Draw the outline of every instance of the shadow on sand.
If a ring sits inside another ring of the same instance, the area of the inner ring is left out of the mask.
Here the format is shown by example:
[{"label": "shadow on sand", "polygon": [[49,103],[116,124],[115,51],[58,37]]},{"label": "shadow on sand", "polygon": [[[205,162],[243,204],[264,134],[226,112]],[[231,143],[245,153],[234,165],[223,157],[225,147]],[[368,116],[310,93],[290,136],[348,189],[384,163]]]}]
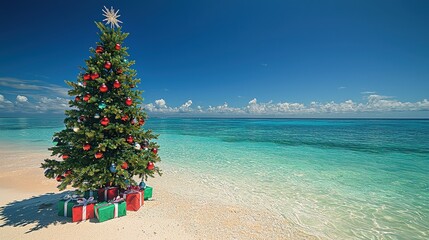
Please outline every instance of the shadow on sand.
[{"label": "shadow on sand", "polygon": [[71,218],[58,216],[57,207],[57,201],[67,194],[71,194],[74,192],[68,191],[60,193],[50,193],[22,200],[11,202],[0,208],[0,218],[3,222],[0,227],[10,226],[15,227],[21,227],[35,224],[25,233],[29,233],[52,225],[71,223]]}]

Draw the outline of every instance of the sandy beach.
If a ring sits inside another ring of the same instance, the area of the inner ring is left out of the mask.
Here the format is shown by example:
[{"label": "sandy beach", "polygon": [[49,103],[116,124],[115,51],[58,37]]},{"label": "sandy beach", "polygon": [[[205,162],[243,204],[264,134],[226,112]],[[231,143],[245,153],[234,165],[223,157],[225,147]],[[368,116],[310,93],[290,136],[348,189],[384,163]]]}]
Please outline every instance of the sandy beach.
[{"label": "sandy beach", "polygon": [[33,150],[3,145],[0,149],[0,160],[1,164],[0,179],[0,239],[116,239],[125,237],[129,239],[316,239],[294,227],[280,215],[259,208],[250,208],[240,204],[228,203],[228,199],[235,193],[232,189],[213,188],[205,181],[198,180],[163,163],[164,176],[149,180],[149,184],[154,187],[154,198],[150,201],[145,201],[144,207],[137,212],[128,211],[127,216],[100,223],[95,219],[84,222],[74,223],[68,218],[57,216],[57,202],[59,198],[72,190],[60,192],[56,189],[56,181],[43,177],[43,170],[39,168],[40,162],[50,155],[45,149]]}]

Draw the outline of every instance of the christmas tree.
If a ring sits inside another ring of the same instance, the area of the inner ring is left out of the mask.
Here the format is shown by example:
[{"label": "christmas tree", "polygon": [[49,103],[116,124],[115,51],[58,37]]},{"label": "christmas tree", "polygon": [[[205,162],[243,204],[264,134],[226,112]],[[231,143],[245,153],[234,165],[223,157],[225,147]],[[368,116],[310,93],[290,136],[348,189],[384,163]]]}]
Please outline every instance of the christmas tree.
[{"label": "christmas tree", "polygon": [[110,24],[110,28],[99,21],[96,25],[100,31],[100,39],[95,49],[90,49],[91,55],[77,78],[77,82],[65,81],[72,89],[67,93],[75,99],[68,101],[71,109],[65,111],[66,117],[64,121],[66,128],[53,136],[56,146],[49,148],[53,156],[59,156],[63,160],[51,159],[46,159],[42,165],[45,170],[45,177],[54,178],[61,183],[57,186],[61,191],[70,185],[82,192],[91,189],[95,189],[106,186],[117,186],[121,188],[136,184],[133,176],[138,176],[144,180],[162,172],[153,164],[161,160],[157,154],[159,147],[156,142],[150,141],[158,137],[150,130],[144,130],[143,126],[147,117],[141,106],[143,100],[141,96],[142,92],[134,89],[140,81],[136,76],[136,70],[129,68],[136,62],[128,60],[127,48],[122,45],[128,34],[121,31],[118,11],[105,8],[104,13],[106,24]]}]

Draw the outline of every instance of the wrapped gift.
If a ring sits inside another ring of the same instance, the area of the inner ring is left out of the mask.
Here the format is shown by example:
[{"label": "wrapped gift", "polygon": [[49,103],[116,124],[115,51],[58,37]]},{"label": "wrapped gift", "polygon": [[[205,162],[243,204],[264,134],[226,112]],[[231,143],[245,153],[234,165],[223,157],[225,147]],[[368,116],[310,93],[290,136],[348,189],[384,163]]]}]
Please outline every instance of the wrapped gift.
[{"label": "wrapped gift", "polygon": [[94,209],[95,216],[96,216],[100,223],[108,220],[126,215],[126,202],[121,198],[116,198],[116,199],[110,202],[104,202],[95,204]]},{"label": "wrapped gift", "polygon": [[75,222],[84,221],[88,219],[94,218],[94,205],[96,202],[93,197],[91,197],[87,199],[83,198],[79,198],[77,201],[78,204],[73,206],[72,211],[72,221]]},{"label": "wrapped gift", "polygon": [[144,200],[148,200],[149,198],[149,201],[152,197],[152,194],[153,188],[148,186],[144,189]]},{"label": "wrapped gift", "polygon": [[102,202],[103,201],[108,202],[106,201],[112,200],[118,196],[119,195],[119,191],[118,187],[106,187],[98,190],[98,201]]},{"label": "wrapped gift", "polygon": [[122,193],[122,197],[126,202],[127,205],[126,210],[131,211],[138,211],[140,207],[144,204],[144,190],[139,190],[138,186],[137,188],[130,188],[124,192]]},{"label": "wrapped gift", "polygon": [[58,216],[72,217],[72,210],[73,206],[78,204],[77,201],[77,200],[79,196],[77,195],[65,195],[58,203]]},{"label": "wrapped gift", "polygon": [[87,190],[86,192],[85,190],[83,197],[87,199],[90,199],[88,198],[93,197],[94,200],[98,200],[98,191],[96,190]]}]

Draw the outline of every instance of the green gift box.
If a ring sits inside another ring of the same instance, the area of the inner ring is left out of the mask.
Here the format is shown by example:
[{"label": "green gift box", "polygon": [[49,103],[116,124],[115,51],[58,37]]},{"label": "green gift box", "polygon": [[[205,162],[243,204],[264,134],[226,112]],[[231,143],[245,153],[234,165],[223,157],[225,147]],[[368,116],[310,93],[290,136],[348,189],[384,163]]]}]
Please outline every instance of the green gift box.
[{"label": "green gift box", "polygon": [[72,197],[68,195],[62,199],[58,202],[58,216],[61,216],[72,217],[72,210],[73,206],[78,205],[76,197]]},{"label": "green gift box", "polygon": [[144,189],[144,200],[147,200],[152,198],[152,196],[153,188],[148,186]]},{"label": "green gift box", "polygon": [[98,191],[96,190],[88,190],[84,192],[84,198],[89,199],[91,197],[95,198],[94,199],[94,200],[98,200]]},{"label": "green gift box", "polygon": [[117,217],[125,216],[126,214],[126,202],[124,201],[120,201],[122,202],[112,203],[104,202],[98,203],[95,205],[94,210],[96,216],[100,223]]}]

